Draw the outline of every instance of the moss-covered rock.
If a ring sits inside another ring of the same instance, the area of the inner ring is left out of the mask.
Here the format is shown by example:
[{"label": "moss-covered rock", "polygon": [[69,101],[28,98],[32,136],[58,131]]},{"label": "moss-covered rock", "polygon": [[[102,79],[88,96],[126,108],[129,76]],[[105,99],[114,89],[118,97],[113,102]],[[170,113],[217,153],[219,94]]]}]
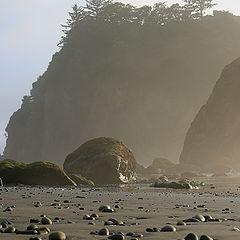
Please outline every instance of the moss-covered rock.
[{"label": "moss-covered rock", "polygon": [[187,183],[171,182],[156,182],[151,185],[152,187],[161,188],[165,188],[180,189],[191,189],[191,186]]},{"label": "moss-covered rock", "polygon": [[0,176],[5,184],[14,184],[37,185],[45,185],[49,186],[62,185],[76,185],[66,174],[59,166],[50,162],[35,162],[27,164],[28,163],[14,161],[14,160],[7,159],[0,162]]},{"label": "moss-covered rock", "polygon": [[71,175],[67,175],[78,185],[76,186],[93,186],[95,185],[93,181],[91,180],[89,180],[84,177],[80,175],[74,174],[69,174]]},{"label": "moss-covered rock", "polygon": [[173,181],[174,182],[162,181],[158,181],[156,182],[151,185],[152,187],[163,188],[181,189],[197,189],[201,186],[205,184],[204,183],[189,179],[185,178],[187,179],[182,179],[177,182]]},{"label": "moss-covered rock", "polygon": [[97,184],[110,184],[127,183],[136,179],[136,161],[132,152],[118,139],[107,137],[101,137],[88,141],[82,145],[72,153],[68,155],[63,165],[65,170],[67,174],[78,174],[92,180]]}]

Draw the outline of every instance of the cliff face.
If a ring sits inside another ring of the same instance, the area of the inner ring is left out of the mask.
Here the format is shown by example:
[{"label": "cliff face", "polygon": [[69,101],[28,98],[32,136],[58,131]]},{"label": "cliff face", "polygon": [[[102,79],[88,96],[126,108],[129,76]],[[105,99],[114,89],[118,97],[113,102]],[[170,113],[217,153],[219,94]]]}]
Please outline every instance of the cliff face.
[{"label": "cliff face", "polygon": [[7,143],[4,153],[5,157],[27,162],[36,161],[49,161],[61,164],[67,155],[87,140],[95,137],[106,136],[121,138],[133,151],[137,160],[146,163],[158,156],[165,156],[170,159],[177,159],[183,143],[187,128],[200,107],[207,99],[221,69],[230,61],[240,55],[240,21],[238,17],[230,16],[226,18],[207,17],[197,22],[178,23],[161,26],[152,24],[142,25],[132,23],[112,24],[91,21],[81,23],[63,48],[54,55],[47,70],[33,85],[30,96],[24,98],[21,108],[13,114],[6,129],[8,136]]},{"label": "cliff face", "polygon": [[226,170],[227,168],[240,169],[240,163],[239,159],[240,153],[240,111],[239,107],[240,101],[240,58],[225,67],[211,95],[206,104],[201,109],[192,123],[186,137],[183,150],[180,159],[180,163],[189,163],[201,166],[204,170],[221,168]]}]

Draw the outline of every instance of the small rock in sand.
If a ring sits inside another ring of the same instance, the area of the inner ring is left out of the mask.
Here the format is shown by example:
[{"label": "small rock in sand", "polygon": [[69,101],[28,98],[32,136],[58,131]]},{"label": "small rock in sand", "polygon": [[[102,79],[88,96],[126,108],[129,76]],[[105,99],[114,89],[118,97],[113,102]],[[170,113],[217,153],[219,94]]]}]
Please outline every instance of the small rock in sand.
[{"label": "small rock in sand", "polygon": [[230,230],[233,231],[240,231],[240,229],[236,227],[234,227]]},{"label": "small rock in sand", "polygon": [[175,232],[176,230],[177,229],[173,226],[171,225],[168,225],[164,226],[161,230],[161,232]]},{"label": "small rock in sand", "polygon": [[197,219],[202,222],[205,222],[205,217],[202,215],[195,215],[193,218]]},{"label": "small rock in sand", "polygon": [[51,219],[47,217],[43,217],[41,220],[41,224],[46,225],[52,225],[52,220]]},{"label": "small rock in sand", "polygon": [[183,239],[188,240],[198,240],[198,236],[194,233],[190,233]]},{"label": "small rock in sand", "polygon": [[176,225],[181,226],[186,226],[186,223],[182,221],[179,221],[179,223],[178,221]]},{"label": "small rock in sand", "polygon": [[4,233],[15,233],[15,228],[13,226],[9,226],[9,227],[5,229]]},{"label": "small rock in sand", "polygon": [[121,234],[115,234],[110,236],[109,235],[108,239],[117,240],[124,240],[124,236]]},{"label": "small rock in sand", "polygon": [[33,224],[29,224],[31,225],[28,225],[27,230],[34,230],[38,229],[38,226]]},{"label": "small rock in sand", "polygon": [[49,235],[49,240],[66,240],[66,236],[64,232],[54,232]]},{"label": "small rock in sand", "polygon": [[109,234],[109,230],[106,228],[102,228],[104,229],[99,230],[98,234],[100,235],[104,235],[108,236]]},{"label": "small rock in sand", "polygon": [[99,209],[100,212],[114,212],[114,210],[108,205],[102,205],[104,206],[100,206]]},{"label": "small rock in sand", "polygon": [[200,238],[200,240],[212,240],[214,239],[209,236],[207,235],[202,235]]}]

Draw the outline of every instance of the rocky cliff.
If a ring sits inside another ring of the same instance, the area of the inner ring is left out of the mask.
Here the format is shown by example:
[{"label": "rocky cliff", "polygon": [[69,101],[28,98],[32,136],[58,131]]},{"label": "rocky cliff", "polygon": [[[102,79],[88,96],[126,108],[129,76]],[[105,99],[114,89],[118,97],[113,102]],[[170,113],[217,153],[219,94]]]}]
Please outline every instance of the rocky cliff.
[{"label": "rocky cliff", "polygon": [[231,168],[240,170],[240,163],[239,159],[240,153],[240,111],[239,107],[240,101],[240,58],[226,66],[217,82],[211,95],[207,102],[201,109],[192,123],[186,137],[183,150],[181,154],[180,161],[182,163],[189,164],[195,164],[201,166],[203,170],[222,171],[227,171]]},{"label": "rocky cliff", "polygon": [[181,150],[187,128],[201,106],[207,99],[214,85],[220,70],[230,61],[240,55],[240,22],[239,17],[225,15],[223,16],[210,16],[198,21],[182,22],[177,22],[163,26],[158,24],[112,23],[93,21],[85,21],[79,24],[61,50],[54,55],[46,71],[33,85],[30,96],[24,97],[21,108],[13,114],[6,129],[8,136],[7,143],[4,153],[5,157],[27,162],[38,161],[49,161],[62,164],[66,156],[83,143],[89,139],[101,136],[108,136],[120,138],[132,149],[137,160],[146,164],[157,156],[165,156],[170,159],[177,160]]}]

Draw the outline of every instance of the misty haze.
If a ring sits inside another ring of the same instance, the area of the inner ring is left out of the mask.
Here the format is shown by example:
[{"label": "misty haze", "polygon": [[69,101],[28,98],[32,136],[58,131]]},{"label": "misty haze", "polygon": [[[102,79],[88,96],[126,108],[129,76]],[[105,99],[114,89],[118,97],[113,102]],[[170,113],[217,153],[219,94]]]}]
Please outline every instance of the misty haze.
[{"label": "misty haze", "polygon": [[[0,159],[0,201],[2,212],[0,223],[0,233],[3,239],[55,240],[100,239],[122,240],[127,239],[161,239],[210,240],[239,239],[240,223],[239,213],[240,155],[240,16],[227,9],[240,7],[238,1],[190,0],[134,4],[104,0],[85,0],[72,5],[72,10],[64,9],[68,16],[65,22],[59,22],[63,34],[56,44],[58,48],[44,72],[36,79],[32,79],[32,87],[27,95],[23,95],[20,108],[12,113],[5,130],[5,146]],[[7,117],[7,100],[0,120]],[[2,85],[9,80],[2,78]],[[223,2],[227,8],[221,9]],[[9,77],[11,67],[9,62]]]}]

